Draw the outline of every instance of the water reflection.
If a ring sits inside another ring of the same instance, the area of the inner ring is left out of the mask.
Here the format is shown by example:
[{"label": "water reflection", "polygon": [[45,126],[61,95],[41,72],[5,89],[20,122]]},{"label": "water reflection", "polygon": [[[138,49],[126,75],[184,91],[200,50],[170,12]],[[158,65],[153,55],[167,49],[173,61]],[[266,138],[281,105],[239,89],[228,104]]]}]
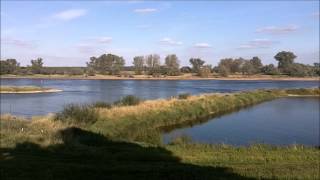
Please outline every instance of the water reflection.
[{"label": "water reflection", "polygon": [[195,141],[207,143],[223,143],[237,145],[247,145],[253,143],[262,143],[282,145],[293,144],[293,143],[319,146],[319,120],[320,116],[319,113],[320,103],[319,98],[295,98],[283,98],[264,103],[244,109],[234,113],[213,119],[202,124],[191,127],[178,129],[164,135],[164,142],[167,143],[173,138],[183,135],[189,136]]}]

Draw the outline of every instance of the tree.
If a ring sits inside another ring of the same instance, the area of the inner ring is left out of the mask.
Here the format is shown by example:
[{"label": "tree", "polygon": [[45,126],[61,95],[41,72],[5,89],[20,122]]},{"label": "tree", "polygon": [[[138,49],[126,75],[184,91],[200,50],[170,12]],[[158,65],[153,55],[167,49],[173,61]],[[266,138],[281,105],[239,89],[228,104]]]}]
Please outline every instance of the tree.
[{"label": "tree", "polygon": [[252,57],[254,58],[250,59],[250,63],[252,64],[254,68],[254,72],[255,74],[261,72],[261,69],[263,65],[259,57]]},{"label": "tree", "polygon": [[43,67],[43,60],[42,58],[38,58],[34,60],[31,60],[31,71],[35,74],[40,74]]},{"label": "tree", "polygon": [[148,69],[148,74],[150,75],[154,75],[158,73],[159,73],[160,67],[160,56],[156,54],[150,54],[152,55],[148,55],[146,58],[146,62]]},{"label": "tree", "polygon": [[183,73],[191,73],[192,72],[192,68],[191,68],[188,66],[184,66],[180,68],[180,71]]},{"label": "tree", "polygon": [[205,61],[204,61],[199,58],[191,58],[189,61],[192,66],[192,69],[194,73],[199,73],[200,68],[204,65]]},{"label": "tree", "polygon": [[279,74],[279,72],[277,68],[272,64],[268,64],[270,65],[266,65],[261,68],[261,72],[264,74],[271,75],[275,75]]},{"label": "tree", "polygon": [[256,70],[252,62],[250,61],[245,61],[242,67],[242,73],[244,74],[251,75],[255,74]]},{"label": "tree", "polygon": [[231,58],[224,58],[226,59],[221,59],[218,65],[218,70],[221,66],[222,67],[225,69],[222,71],[228,71],[228,73],[233,73],[242,72],[242,68],[241,70],[243,63],[244,65],[245,60],[242,58],[233,59]]},{"label": "tree", "polygon": [[219,65],[218,68],[218,72],[221,76],[226,77],[230,74],[230,68],[229,68],[224,65]]},{"label": "tree", "polygon": [[121,57],[116,55],[110,54],[104,54],[97,58],[96,57],[92,57],[90,58],[90,62],[87,62],[87,68],[89,69],[93,69],[101,74],[110,74],[114,75],[115,74],[119,74],[125,63],[125,60]]},{"label": "tree", "polygon": [[142,74],[142,73],[144,66],[145,61],[143,56],[136,56],[135,58],[134,56],[133,62],[135,73],[138,75]]},{"label": "tree", "polygon": [[244,59],[240,57],[240,58],[235,59],[232,61],[231,62],[230,71],[233,73],[241,72],[242,71],[242,67],[245,62],[245,59]]},{"label": "tree", "polygon": [[211,65],[205,65],[201,67],[199,71],[199,76],[204,77],[209,77],[209,76],[211,73],[211,69],[212,69]]},{"label": "tree", "polygon": [[180,74],[179,65],[179,61],[176,55],[174,54],[170,54],[172,55],[167,55],[165,59],[166,71],[167,71],[166,74],[171,76],[175,76]]},{"label": "tree", "polygon": [[282,51],[278,53],[273,57],[278,61],[278,66],[279,70],[283,73],[289,73],[290,69],[289,71],[289,66],[293,64],[296,57],[293,53],[288,51],[289,52],[285,51]]},{"label": "tree", "polygon": [[288,72],[287,72],[289,76],[297,76],[299,77],[310,76],[314,75],[313,67],[309,65],[306,65],[298,63],[294,63],[290,64],[288,68]]},{"label": "tree", "polygon": [[320,63],[314,63],[314,65],[313,70],[314,68],[313,72],[314,70],[314,75],[316,75],[320,76]]},{"label": "tree", "polygon": [[125,64],[125,60],[121,57],[117,56],[114,55],[113,57],[114,59],[112,65],[112,69],[111,67],[112,72],[111,72],[113,75],[118,74],[120,74],[121,70]]},{"label": "tree", "polygon": [[20,65],[16,60],[17,59],[8,59],[6,60],[0,60],[0,74],[13,74],[17,73],[18,69],[19,71]]}]

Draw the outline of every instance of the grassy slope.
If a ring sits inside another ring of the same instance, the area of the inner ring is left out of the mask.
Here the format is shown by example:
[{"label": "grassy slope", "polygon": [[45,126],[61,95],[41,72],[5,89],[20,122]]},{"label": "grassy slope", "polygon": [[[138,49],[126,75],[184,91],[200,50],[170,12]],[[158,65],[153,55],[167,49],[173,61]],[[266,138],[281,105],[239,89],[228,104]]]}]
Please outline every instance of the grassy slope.
[{"label": "grassy slope", "polygon": [[90,129],[108,136],[122,138],[128,140],[149,142],[150,143],[156,143],[161,141],[160,136],[162,131],[173,129],[185,125],[199,123],[212,117],[227,113],[241,108],[277,98],[288,96],[289,94],[308,95],[320,95],[320,89],[299,89],[297,90],[260,90],[230,94],[206,94],[198,96],[192,96],[186,99],[178,99],[174,98],[167,100],[159,100],[147,101],[135,106],[126,106],[116,107],[109,109],[99,109],[100,119],[92,125]]},{"label": "grassy slope", "polygon": [[[115,141],[119,136],[118,131],[127,131],[131,128],[140,126],[142,130],[148,125],[153,128],[157,128],[168,122],[161,118],[158,123],[154,118],[156,113],[149,116],[150,123],[144,124],[143,120],[138,120],[137,117],[145,118],[153,108],[163,108],[158,114],[162,114],[169,107],[164,104],[171,102],[175,107],[180,103],[186,103],[191,100],[193,105],[201,102],[203,106],[201,111],[196,110],[190,114],[203,115],[210,110],[204,110],[211,107],[208,96],[191,97],[186,100],[178,100],[146,102],[155,105],[147,110],[144,103],[128,108],[139,108],[134,110],[119,111],[120,107],[114,109],[113,119],[105,119],[108,111],[113,110],[101,110],[104,117],[91,126],[82,126],[82,129],[69,127],[72,126],[55,120],[51,117],[41,118],[30,121],[21,121],[8,116],[1,116],[1,143],[0,166],[2,179],[41,179],[45,177],[55,179],[86,179],[90,178],[129,179],[219,179],[283,178],[318,179],[319,160],[320,152],[318,148],[298,146],[282,147],[276,147],[264,145],[256,145],[249,147],[236,147],[220,145],[195,144],[186,142],[183,138],[169,145],[154,145],[147,143],[130,141],[131,137],[125,141]],[[214,97],[214,102],[220,102],[218,107],[227,107],[231,102],[215,101],[220,98],[231,98],[232,102],[236,102],[233,95]],[[145,111],[136,117],[132,126],[125,117],[138,109]],[[289,93],[298,94],[310,94],[319,93],[319,90],[294,91]],[[239,98],[244,102],[253,102],[252,98],[259,95],[250,96],[242,94]],[[273,96],[284,96],[288,92],[274,92]],[[120,133],[122,138],[133,133],[137,128],[128,133]],[[183,122],[183,117],[175,119],[175,123]],[[142,136],[141,140],[150,140],[147,136]],[[120,129],[121,124],[126,128]],[[169,113],[171,117],[176,114]],[[96,132],[101,132],[106,135],[103,135]],[[187,108],[179,111],[186,110],[191,110]],[[147,130],[143,132],[151,132]]]}]

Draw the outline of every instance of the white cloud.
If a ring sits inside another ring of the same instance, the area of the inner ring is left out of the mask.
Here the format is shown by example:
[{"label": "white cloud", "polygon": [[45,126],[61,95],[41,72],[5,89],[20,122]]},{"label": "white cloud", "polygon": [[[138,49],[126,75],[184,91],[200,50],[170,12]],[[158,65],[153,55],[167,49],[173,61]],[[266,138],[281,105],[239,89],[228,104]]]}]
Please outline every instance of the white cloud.
[{"label": "white cloud", "polygon": [[111,43],[112,41],[112,37],[99,37],[95,39],[97,40],[96,41],[99,43],[106,44],[107,43]]},{"label": "white cloud", "polygon": [[272,41],[268,39],[255,39],[253,40],[252,40],[244,44],[240,45],[239,49],[247,49],[264,48],[268,48],[275,44],[277,42],[273,41]]},{"label": "white cloud", "polygon": [[134,12],[137,13],[144,13],[142,14],[147,13],[152,13],[157,11],[157,9],[153,8],[145,8],[143,9],[135,9]]},{"label": "white cloud", "polygon": [[1,38],[1,44],[6,45],[10,45],[23,48],[34,48],[35,46],[35,44],[33,42],[25,40],[14,38],[4,37],[6,38]]},{"label": "white cloud", "polygon": [[298,26],[294,25],[290,25],[290,26],[279,27],[275,26],[270,26],[259,28],[255,31],[258,33],[262,33],[277,34],[284,34],[294,32],[298,30]]},{"label": "white cloud", "polygon": [[194,47],[199,48],[211,48],[211,45],[207,43],[196,43],[194,46]]},{"label": "white cloud", "polygon": [[183,43],[179,41],[176,41],[170,38],[167,37],[160,40],[161,45],[162,44],[167,45],[182,45]]},{"label": "white cloud", "polygon": [[78,18],[82,16],[86,15],[87,11],[84,9],[68,9],[70,10],[66,10],[53,15],[54,18],[66,21]]},{"label": "white cloud", "polygon": [[94,54],[103,47],[101,44],[108,44],[112,42],[112,37],[104,36],[100,36],[102,37],[94,37],[88,38],[84,41],[81,43],[75,45],[77,46],[75,46],[78,51],[84,54]]},{"label": "white cloud", "polygon": [[81,44],[77,44],[76,47],[78,50],[80,52],[84,54],[94,54],[95,52],[95,48],[94,46],[90,44],[80,43]]}]

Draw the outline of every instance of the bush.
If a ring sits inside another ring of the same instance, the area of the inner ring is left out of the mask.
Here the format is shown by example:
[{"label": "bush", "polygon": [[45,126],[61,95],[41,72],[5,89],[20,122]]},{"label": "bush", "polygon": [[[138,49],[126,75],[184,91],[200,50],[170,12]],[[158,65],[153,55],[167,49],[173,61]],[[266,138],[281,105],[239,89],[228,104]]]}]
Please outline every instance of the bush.
[{"label": "bush", "polygon": [[95,108],[111,108],[111,104],[101,101],[99,101],[94,103],[91,105]]},{"label": "bush", "polygon": [[127,95],[129,96],[126,96],[122,98],[118,101],[117,101],[114,103],[115,105],[126,106],[136,105],[140,103],[141,101],[141,99],[137,97],[132,95]]},{"label": "bush", "polygon": [[183,93],[178,95],[178,99],[186,99],[190,96],[192,95],[188,93]]},{"label": "bush", "polygon": [[65,106],[65,107],[61,112],[56,114],[55,120],[57,120],[68,123],[75,124],[73,123],[88,124],[92,124],[98,120],[99,118],[99,116],[95,109],[92,106],[88,105],[81,105],[72,104]]}]

